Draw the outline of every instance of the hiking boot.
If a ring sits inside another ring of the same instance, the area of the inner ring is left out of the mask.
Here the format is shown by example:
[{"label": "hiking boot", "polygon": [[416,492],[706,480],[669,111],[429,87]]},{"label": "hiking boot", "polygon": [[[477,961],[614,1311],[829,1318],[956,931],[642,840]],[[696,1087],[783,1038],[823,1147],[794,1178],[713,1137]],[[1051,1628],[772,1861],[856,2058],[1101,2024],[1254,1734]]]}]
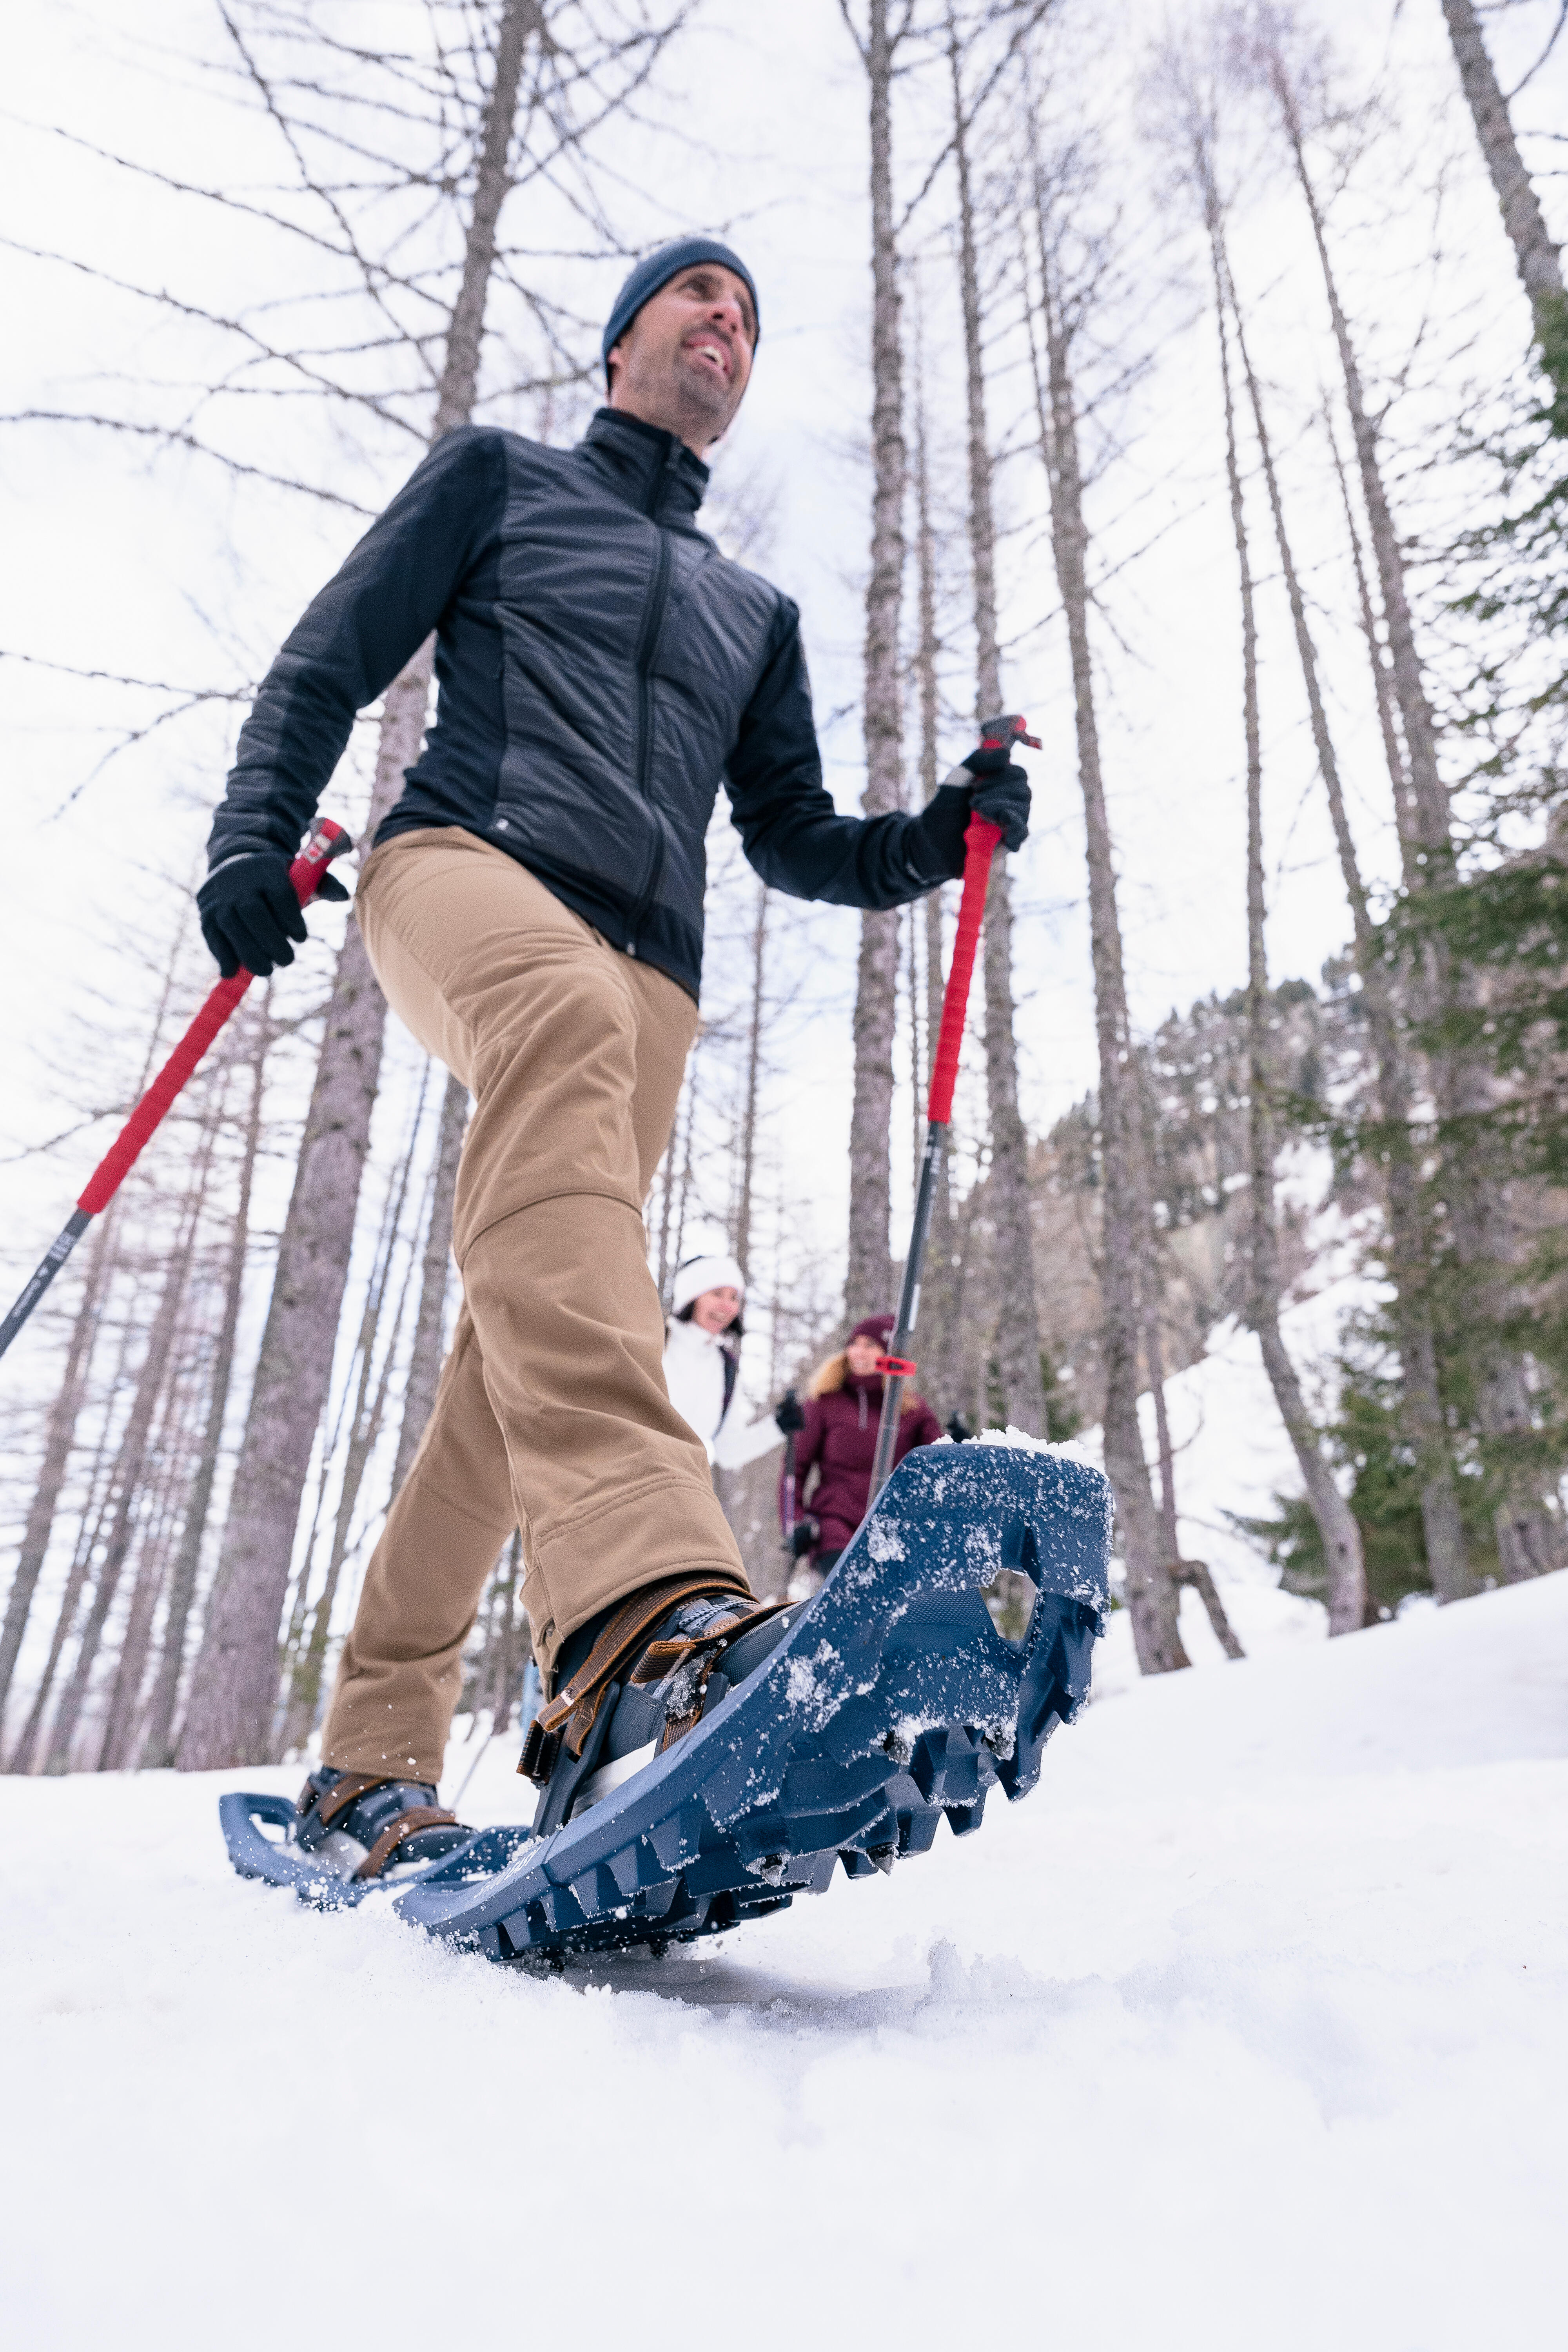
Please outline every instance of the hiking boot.
[{"label": "hiking boot", "polygon": [[531,1723],[518,1769],[542,1790],[533,1826],[536,1835],[547,1834],[611,1793],[689,1731],[725,1695],[752,1674],[784,1637],[800,1612],[784,1601],[762,1604],[713,1579],[695,1576],[665,1579],[611,1606],[568,1637],[556,1664],[553,1696]]},{"label": "hiking boot", "polygon": [[474,1833],[438,1804],[436,1786],[381,1776],[344,1772],[321,1765],[309,1776],[297,1802],[296,1841],[302,1850],[319,1856],[329,1868],[346,1879],[363,1880],[395,1875],[441,1858]]}]

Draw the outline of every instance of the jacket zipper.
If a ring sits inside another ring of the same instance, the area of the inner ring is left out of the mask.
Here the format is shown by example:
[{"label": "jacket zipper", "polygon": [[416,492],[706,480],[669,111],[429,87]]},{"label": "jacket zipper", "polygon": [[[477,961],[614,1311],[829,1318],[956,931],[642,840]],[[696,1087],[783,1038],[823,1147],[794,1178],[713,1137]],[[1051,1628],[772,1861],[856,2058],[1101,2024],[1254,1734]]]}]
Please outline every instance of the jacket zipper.
[{"label": "jacket zipper", "polygon": [[[667,603],[671,560],[668,541],[664,530],[656,523],[657,543],[653,573],[645,606],[635,659],[637,679],[637,782],[639,795],[648,803],[653,754],[653,699],[651,661],[660,631]],[[632,911],[626,951],[634,960],[637,954],[637,939],[662,873],[665,853],[663,833],[655,814],[656,835],[649,874]]]}]

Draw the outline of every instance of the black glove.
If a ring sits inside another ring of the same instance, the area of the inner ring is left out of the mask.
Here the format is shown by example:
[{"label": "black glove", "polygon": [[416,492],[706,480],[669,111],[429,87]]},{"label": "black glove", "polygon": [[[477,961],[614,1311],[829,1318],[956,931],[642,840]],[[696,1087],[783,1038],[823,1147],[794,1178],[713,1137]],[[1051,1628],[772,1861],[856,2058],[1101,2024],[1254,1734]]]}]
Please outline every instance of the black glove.
[{"label": "black glove", "polygon": [[963,1443],[968,1441],[973,1434],[961,1415],[955,1412],[950,1418],[946,1425],[946,1433],[954,1443]]},{"label": "black glove", "polygon": [[963,873],[965,856],[964,835],[972,810],[1002,829],[1004,847],[1012,852],[1021,846],[1027,835],[1031,799],[1026,772],[1012,761],[1008,750],[1000,746],[991,750],[975,749],[949,776],[914,822],[930,866],[942,878],[956,878]]},{"label": "black glove", "polygon": [[976,748],[960,764],[976,779],[970,793],[971,809],[1001,829],[1004,847],[1010,853],[1019,849],[1027,836],[1031,804],[1031,792],[1026,772],[1012,760],[1009,750],[1000,745],[991,750]]},{"label": "black glove", "polygon": [[792,1388],[786,1391],[774,1414],[776,1425],[786,1437],[803,1430],[805,1425],[805,1413],[795,1391]]},{"label": "black glove", "polygon": [[[262,979],[293,961],[293,942],[303,942],[308,936],[303,912],[289,877],[291,860],[279,851],[262,851],[238,856],[217,868],[196,893],[204,939],[226,980],[242,967]],[[314,895],[322,899],[346,901],[350,892],[330,874],[323,874]]]},{"label": "black glove", "polygon": [[798,1559],[812,1552],[819,1544],[821,1532],[819,1522],[813,1517],[804,1517],[796,1522],[789,1540],[789,1549],[791,1556]]}]

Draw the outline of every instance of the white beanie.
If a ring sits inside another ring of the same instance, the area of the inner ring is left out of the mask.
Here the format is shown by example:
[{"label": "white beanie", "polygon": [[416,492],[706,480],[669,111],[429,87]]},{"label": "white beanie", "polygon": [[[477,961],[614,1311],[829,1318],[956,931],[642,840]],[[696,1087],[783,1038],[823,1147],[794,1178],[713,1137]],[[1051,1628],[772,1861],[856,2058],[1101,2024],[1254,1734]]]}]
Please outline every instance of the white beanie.
[{"label": "white beanie", "polygon": [[745,1296],[745,1279],[738,1262],[727,1254],[693,1257],[677,1268],[673,1282],[671,1312],[677,1316],[689,1305],[709,1290],[728,1286]]}]

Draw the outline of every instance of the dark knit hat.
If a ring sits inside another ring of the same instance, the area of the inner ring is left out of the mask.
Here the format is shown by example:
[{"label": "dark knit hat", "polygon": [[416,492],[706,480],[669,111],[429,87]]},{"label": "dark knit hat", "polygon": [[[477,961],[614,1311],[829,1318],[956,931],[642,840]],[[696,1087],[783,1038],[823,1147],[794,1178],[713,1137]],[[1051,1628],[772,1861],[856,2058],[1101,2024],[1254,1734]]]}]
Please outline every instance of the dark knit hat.
[{"label": "dark knit hat", "polygon": [[603,334],[602,355],[608,383],[610,352],[641,308],[679,272],[702,261],[715,262],[730,269],[743,280],[751,296],[757,335],[760,340],[760,305],[752,275],[739,257],[723,243],[710,237],[691,236],[668,244],[645,257],[633,269],[620,289]]},{"label": "dark knit hat", "polygon": [[889,1313],[864,1318],[856,1325],[848,1336],[849,1340],[861,1337],[874,1339],[885,1349],[895,1326],[896,1318]]}]

